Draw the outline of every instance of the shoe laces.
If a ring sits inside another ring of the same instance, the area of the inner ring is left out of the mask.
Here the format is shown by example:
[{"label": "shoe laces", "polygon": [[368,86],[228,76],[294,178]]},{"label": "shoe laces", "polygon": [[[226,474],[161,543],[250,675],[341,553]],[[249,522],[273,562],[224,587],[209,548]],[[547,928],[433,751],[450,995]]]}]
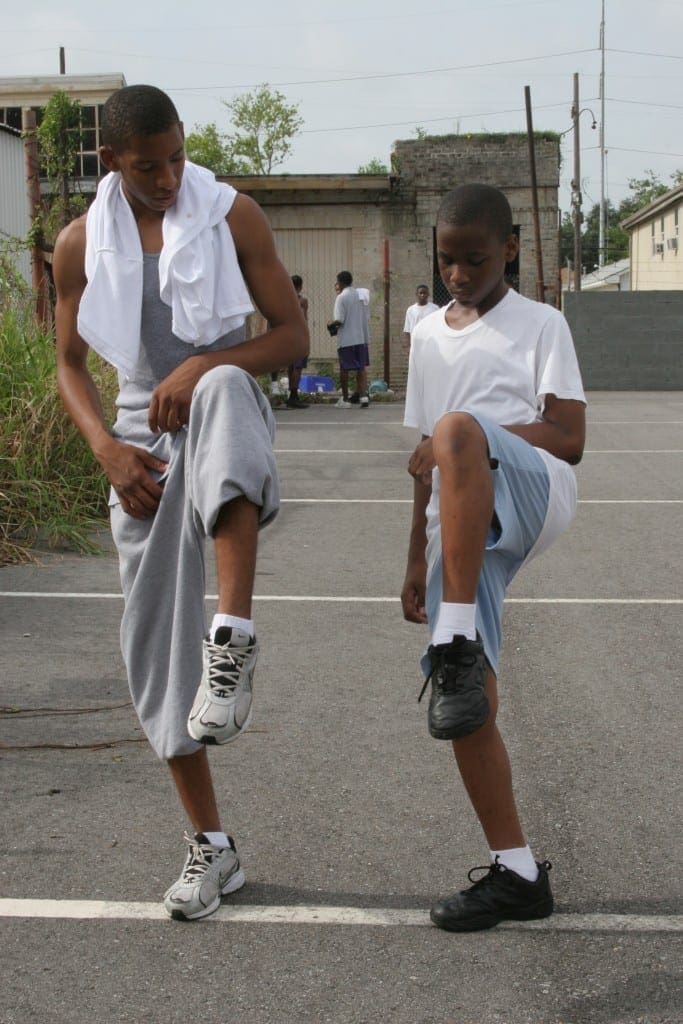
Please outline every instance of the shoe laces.
[{"label": "shoe laces", "polygon": [[[468,880],[473,884],[473,888],[483,887],[493,882],[496,876],[507,872],[508,868],[499,861],[499,855],[496,855],[494,862],[488,865],[474,867],[468,871]],[[540,863],[539,867],[541,867],[548,871],[552,868],[551,862],[547,860]],[[478,871],[483,871],[487,874],[476,880],[473,876]]]},{"label": "shoe laces", "polygon": [[[499,862],[499,857],[497,854],[494,862],[488,865],[476,866],[468,871],[468,880],[473,884],[473,888],[479,888],[491,884],[497,876],[507,870],[504,865]],[[473,877],[476,873],[482,871],[487,872],[484,876],[477,878]]]},{"label": "shoe laces", "polygon": [[212,847],[204,844],[198,843],[196,839],[185,832],[184,837],[189,847],[187,858],[181,877],[183,882],[193,883],[203,876],[212,862],[215,851]]},{"label": "shoe laces", "polygon": [[[453,645],[444,645],[444,649],[439,651],[421,690],[418,699],[418,703],[421,701],[427,687],[438,668],[443,667],[448,649]],[[476,654],[472,652],[464,652],[459,655],[457,667],[470,668],[474,666],[476,662]],[[449,676],[445,674],[443,683],[440,688],[445,691],[457,689],[457,675]]]},{"label": "shoe laces", "polygon": [[244,663],[253,652],[255,644],[250,643],[243,647],[222,646],[207,642],[207,646],[209,655],[208,682],[209,687],[214,694],[221,697],[232,697],[240,680],[240,676]]}]

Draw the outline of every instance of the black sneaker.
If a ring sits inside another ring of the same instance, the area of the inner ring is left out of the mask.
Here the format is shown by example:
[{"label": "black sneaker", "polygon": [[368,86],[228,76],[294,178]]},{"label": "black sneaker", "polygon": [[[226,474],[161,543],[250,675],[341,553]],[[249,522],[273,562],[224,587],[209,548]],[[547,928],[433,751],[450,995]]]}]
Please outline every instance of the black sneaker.
[{"label": "black sneaker", "polygon": [[474,871],[487,870],[487,874],[474,883],[471,887],[435,904],[430,910],[430,918],[435,925],[445,930],[461,932],[482,930],[490,928],[505,920],[523,921],[544,918],[552,914],[554,906],[553,896],[549,885],[548,872],[551,868],[550,862],[536,863],[540,874],[535,882],[530,882],[512,870],[506,868],[496,860],[489,868],[472,868],[468,874],[470,882]]},{"label": "black sneaker", "polygon": [[297,397],[289,397],[286,403],[286,407],[290,409],[295,409],[300,410],[309,408],[309,403],[303,401]]},{"label": "black sneaker", "polygon": [[428,724],[430,733],[434,738],[447,740],[458,739],[468,735],[484,725],[489,716],[489,706],[485,691],[487,667],[481,636],[477,633],[477,640],[469,640],[463,636],[455,636],[451,644],[431,645],[427,651],[431,669],[418,699],[420,701],[430,680],[432,685],[428,714]]},{"label": "black sneaker", "polygon": [[350,404],[360,404],[361,397],[359,392],[355,392],[350,395],[349,400]]}]

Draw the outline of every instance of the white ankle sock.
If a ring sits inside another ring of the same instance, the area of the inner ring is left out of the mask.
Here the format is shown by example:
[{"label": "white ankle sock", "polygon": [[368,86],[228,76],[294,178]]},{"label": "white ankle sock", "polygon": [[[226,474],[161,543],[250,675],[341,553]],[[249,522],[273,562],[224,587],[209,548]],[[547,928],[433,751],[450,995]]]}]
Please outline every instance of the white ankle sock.
[{"label": "white ankle sock", "polygon": [[203,834],[211,845],[222,848],[226,848],[230,846],[227,835],[223,832],[205,832]]},{"label": "white ankle sock", "polygon": [[499,862],[507,868],[515,872],[528,881],[535,882],[538,878],[539,873],[535,860],[528,845],[521,848],[514,848],[506,850],[490,851],[492,863],[498,858]]},{"label": "white ankle sock", "polygon": [[461,635],[471,640],[476,639],[476,629],[475,622],[476,604],[465,604],[442,602],[440,606],[439,612],[431,641],[434,645],[451,643],[454,636]]},{"label": "white ankle sock", "polygon": [[250,637],[254,635],[254,623],[252,619],[246,619],[226,614],[216,613],[213,618],[210,631],[210,639],[213,643],[217,629],[221,627],[226,627],[237,628],[248,633]]}]

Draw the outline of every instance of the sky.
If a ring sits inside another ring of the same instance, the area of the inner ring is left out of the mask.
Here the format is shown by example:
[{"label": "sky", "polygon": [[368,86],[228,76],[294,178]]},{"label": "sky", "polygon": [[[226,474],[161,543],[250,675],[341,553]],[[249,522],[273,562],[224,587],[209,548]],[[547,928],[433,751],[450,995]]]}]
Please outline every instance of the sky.
[{"label": "sky", "polygon": [[[188,130],[211,121],[226,132],[230,129],[229,113],[222,103],[265,82],[298,106],[304,125],[279,173],[352,173],[374,158],[388,164],[394,140],[414,138],[419,127],[431,134],[526,131],[524,88],[530,86],[534,130],[563,132],[560,207],[569,210],[573,158],[572,103],[573,73],[579,73],[581,172],[584,211],[599,201],[601,190],[600,134],[601,0],[426,0],[425,7],[408,0],[349,0],[344,4],[320,0],[260,0],[259,4],[221,5],[204,0],[98,3],[91,0],[29,0],[12,6],[4,0],[0,44],[0,76],[24,76],[59,73],[59,46],[65,47],[67,73],[123,73],[128,84],[143,82],[165,89],[172,97]],[[668,185],[672,173],[683,166],[683,0],[605,0],[605,194],[616,206],[628,193],[628,181],[654,169]]]}]

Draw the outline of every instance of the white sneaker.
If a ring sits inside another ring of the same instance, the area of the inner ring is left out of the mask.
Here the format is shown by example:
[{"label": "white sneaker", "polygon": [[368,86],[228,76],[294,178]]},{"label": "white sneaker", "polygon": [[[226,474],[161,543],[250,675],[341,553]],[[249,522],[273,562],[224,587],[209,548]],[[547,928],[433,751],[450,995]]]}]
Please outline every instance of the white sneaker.
[{"label": "white sneaker", "polygon": [[250,724],[252,712],[252,679],[258,652],[258,645],[255,638],[236,628],[222,627],[217,630],[213,643],[206,638],[203,643],[203,673],[187,725],[190,735],[199,742],[210,744],[224,744],[236,739]]},{"label": "white sneaker", "polygon": [[270,386],[270,393],[271,397],[282,397],[283,393],[279,381],[271,381]]},{"label": "white sneaker", "polygon": [[214,912],[220,904],[220,896],[240,889],[245,883],[245,876],[240,864],[232,838],[228,837],[230,846],[226,848],[211,845],[202,832],[190,837],[186,832],[184,837],[189,847],[183,871],[178,879],[166,892],[164,898],[165,909],[174,920],[192,920],[204,917]]},{"label": "white sneaker", "polygon": [[352,404],[348,401],[343,399],[342,396],[335,404],[336,408],[344,409],[348,409],[352,408]]},{"label": "white sneaker", "polygon": [[360,397],[360,401],[359,403],[361,408],[365,408],[369,407],[369,397],[366,395],[364,395]]}]

